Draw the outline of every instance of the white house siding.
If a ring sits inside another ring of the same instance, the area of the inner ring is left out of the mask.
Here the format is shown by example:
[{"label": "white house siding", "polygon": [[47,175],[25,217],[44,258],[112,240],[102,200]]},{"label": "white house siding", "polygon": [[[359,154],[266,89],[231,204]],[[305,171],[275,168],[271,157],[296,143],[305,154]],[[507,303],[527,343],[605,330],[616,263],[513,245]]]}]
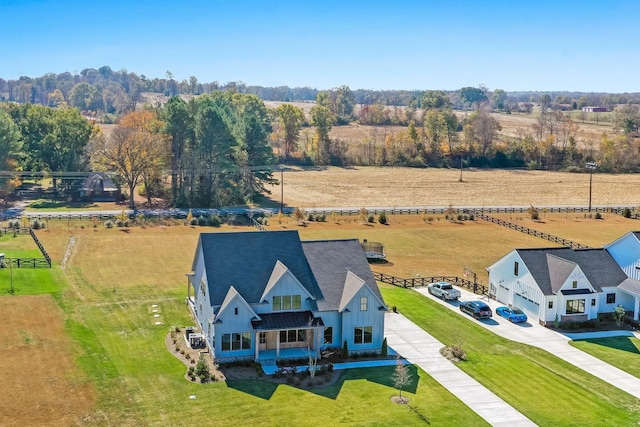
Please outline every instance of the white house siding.
[{"label": "white house siding", "polygon": [[[342,344],[345,340],[348,346],[349,352],[380,352],[382,341],[384,337],[384,310],[378,309],[383,305],[368,286],[363,286],[354,296],[347,305],[342,313]],[[372,342],[358,344],[354,343],[354,331],[355,327],[365,327],[372,326]],[[360,304],[363,296],[367,297],[367,310],[362,312]]]},{"label": "white house siding", "polygon": [[[612,313],[619,304],[621,304],[626,307],[630,307],[630,309],[633,309],[634,299],[633,297],[621,291],[616,287],[605,287],[607,288],[602,288],[602,292],[599,296],[599,305],[601,313]],[[607,303],[607,295],[611,294],[615,294],[615,299],[613,303]]]},{"label": "white house siding", "polygon": [[[275,313],[285,311],[312,311],[313,309],[308,292],[302,287],[290,272],[286,272],[279,280],[268,293],[265,297],[267,303],[264,303],[253,306],[257,313]],[[272,306],[273,300],[273,296],[284,296],[287,295],[301,295],[301,309],[290,309],[279,311],[274,311]],[[258,285],[262,288],[266,287],[266,283]]]},{"label": "white house siding", "polygon": [[640,243],[633,233],[629,233],[606,247],[606,249],[626,274],[629,277],[640,280],[640,269],[635,267],[640,267]]},{"label": "white house siding", "polygon": [[[255,349],[255,334],[251,322],[254,316],[252,312],[246,304],[236,297],[227,305],[223,312],[218,314],[215,325],[216,333],[214,338],[215,344],[215,359],[220,361],[247,358],[253,358]],[[251,338],[251,344],[249,349],[241,350],[222,351],[222,338],[224,334],[235,333],[241,333],[249,331]]]}]

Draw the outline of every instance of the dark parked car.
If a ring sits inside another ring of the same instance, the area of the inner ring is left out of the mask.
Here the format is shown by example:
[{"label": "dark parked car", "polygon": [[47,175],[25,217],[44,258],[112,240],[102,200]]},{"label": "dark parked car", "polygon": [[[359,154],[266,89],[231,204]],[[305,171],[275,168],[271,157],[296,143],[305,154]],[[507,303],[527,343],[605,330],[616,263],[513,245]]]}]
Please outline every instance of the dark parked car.
[{"label": "dark parked car", "polygon": [[490,307],[485,303],[481,301],[465,301],[460,303],[459,307],[461,311],[470,315],[477,319],[486,318],[492,318],[492,311]]}]

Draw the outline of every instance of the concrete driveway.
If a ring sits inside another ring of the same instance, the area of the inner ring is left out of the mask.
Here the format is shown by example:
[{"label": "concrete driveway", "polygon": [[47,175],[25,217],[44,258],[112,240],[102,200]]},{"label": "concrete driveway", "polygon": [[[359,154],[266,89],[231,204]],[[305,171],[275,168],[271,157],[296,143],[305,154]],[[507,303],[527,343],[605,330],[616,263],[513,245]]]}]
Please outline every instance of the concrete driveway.
[{"label": "concrete driveway", "polygon": [[[492,309],[494,313],[492,319],[477,320],[468,315],[461,312],[458,307],[459,301],[445,301],[428,294],[427,287],[414,289],[418,292],[446,307],[457,312],[462,316],[505,338],[537,347],[545,350],[557,356],[571,364],[587,372],[640,399],[640,379],[621,370],[574,347],[569,344],[572,338],[578,338],[578,334],[571,334],[571,338],[542,326],[538,322],[513,323],[497,315],[494,310],[499,306],[506,305],[496,301],[488,299],[459,288],[462,294],[461,300],[481,300],[487,303]],[[634,334],[628,331],[620,332],[615,331],[606,336],[612,336],[625,334],[630,336]],[[580,334],[582,338],[590,338],[603,335],[599,332],[598,335],[591,334],[587,335]]]}]

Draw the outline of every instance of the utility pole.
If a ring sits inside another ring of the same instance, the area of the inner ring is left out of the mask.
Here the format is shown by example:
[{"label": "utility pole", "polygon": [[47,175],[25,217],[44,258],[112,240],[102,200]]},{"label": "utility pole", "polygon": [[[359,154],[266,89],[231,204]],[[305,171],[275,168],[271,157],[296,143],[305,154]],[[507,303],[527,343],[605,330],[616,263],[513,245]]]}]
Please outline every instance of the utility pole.
[{"label": "utility pole", "polygon": [[284,165],[280,165],[281,177],[281,183],[280,181],[281,188],[281,192],[280,209],[280,213],[283,214],[283,202],[284,184],[283,173],[284,169]]},{"label": "utility pole", "polygon": [[597,165],[595,162],[587,162],[585,165],[586,168],[589,169],[590,173],[589,186],[589,199],[588,212],[591,212],[592,208],[592,181],[593,171],[596,169]]}]

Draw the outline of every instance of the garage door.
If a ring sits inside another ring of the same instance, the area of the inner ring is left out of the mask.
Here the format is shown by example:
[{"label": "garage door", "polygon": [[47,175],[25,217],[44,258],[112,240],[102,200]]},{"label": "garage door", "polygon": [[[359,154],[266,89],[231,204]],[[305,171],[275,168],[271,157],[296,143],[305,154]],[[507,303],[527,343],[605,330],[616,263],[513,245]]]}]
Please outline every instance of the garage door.
[{"label": "garage door", "polygon": [[497,289],[496,299],[504,304],[508,304],[509,302],[509,289],[504,286],[504,284],[500,284]]},{"label": "garage door", "polygon": [[516,293],[514,296],[514,306],[524,311],[528,315],[526,316],[534,318],[537,320],[539,317],[540,310],[539,307],[539,303],[528,299],[521,295]]}]

